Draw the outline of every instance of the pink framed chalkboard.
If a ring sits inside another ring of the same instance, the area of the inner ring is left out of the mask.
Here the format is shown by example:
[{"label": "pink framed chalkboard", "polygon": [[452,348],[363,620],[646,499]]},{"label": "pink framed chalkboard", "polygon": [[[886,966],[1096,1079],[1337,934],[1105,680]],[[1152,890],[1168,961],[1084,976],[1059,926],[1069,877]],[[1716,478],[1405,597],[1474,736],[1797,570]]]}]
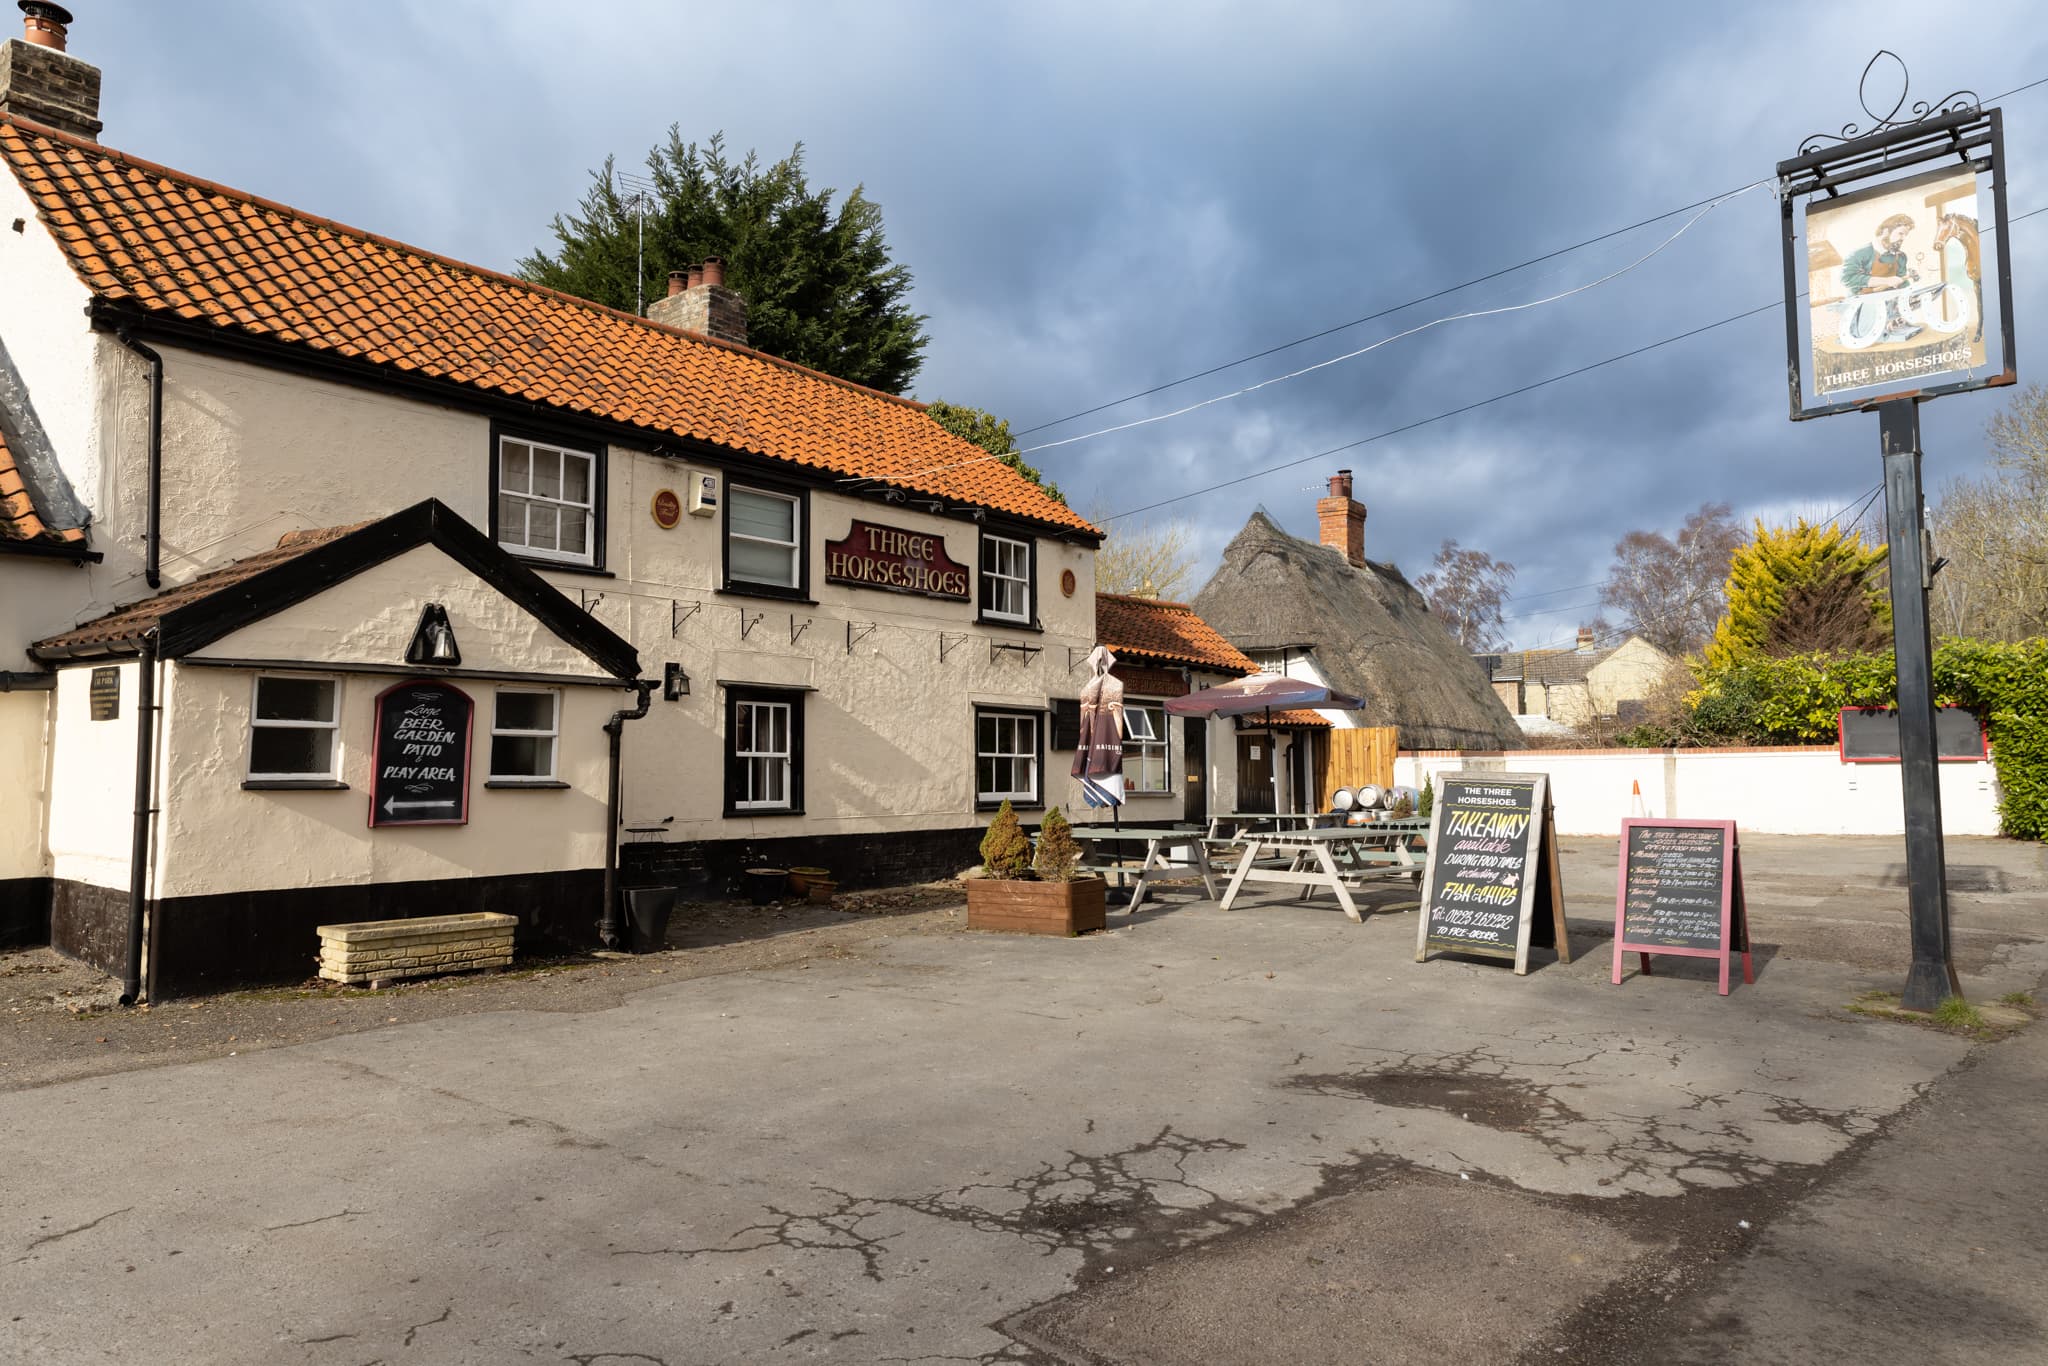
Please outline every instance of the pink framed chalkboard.
[{"label": "pink framed chalkboard", "polygon": [[1734,821],[1667,818],[1628,818],[1622,822],[1612,976],[1614,985],[1622,983],[1624,953],[1638,953],[1642,975],[1652,975],[1652,953],[1719,959],[1719,994],[1729,995],[1732,960],[1740,953],[1744,983],[1754,983],[1736,825]]}]

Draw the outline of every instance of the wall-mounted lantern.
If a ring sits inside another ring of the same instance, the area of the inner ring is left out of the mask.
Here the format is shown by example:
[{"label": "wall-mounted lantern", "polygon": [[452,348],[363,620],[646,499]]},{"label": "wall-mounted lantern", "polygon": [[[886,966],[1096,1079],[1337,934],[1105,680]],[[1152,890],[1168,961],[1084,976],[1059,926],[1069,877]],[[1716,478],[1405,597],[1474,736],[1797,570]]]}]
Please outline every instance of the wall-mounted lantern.
[{"label": "wall-mounted lantern", "polygon": [[408,664],[448,667],[460,665],[461,657],[444,605],[429,602],[425,607],[405,657]]},{"label": "wall-mounted lantern", "polygon": [[674,701],[691,694],[691,681],[683,666],[676,662],[668,662],[664,665],[663,700]]}]

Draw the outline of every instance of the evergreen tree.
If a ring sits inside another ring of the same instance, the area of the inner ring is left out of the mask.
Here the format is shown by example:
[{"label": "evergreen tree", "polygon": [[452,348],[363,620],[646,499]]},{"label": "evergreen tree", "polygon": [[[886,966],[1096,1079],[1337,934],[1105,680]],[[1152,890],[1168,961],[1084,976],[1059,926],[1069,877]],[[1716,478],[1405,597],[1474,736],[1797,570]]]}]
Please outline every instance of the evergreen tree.
[{"label": "evergreen tree", "polygon": [[1071,833],[1070,825],[1056,805],[1046,815],[1041,826],[1034,864],[1034,868],[1040,880],[1050,882],[1061,882],[1073,880],[1081,852]]},{"label": "evergreen tree", "polygon": [[1724,592],[1726,608],[1704,653],[1709,668],[1726,668],[1748,659],[1812,652],[1867,649],[1887,638],[1891,621],[1884,570],[1887,548],[1867,545],[1860,534],[1828,524],[1814,526],[1801,518],[1791,527],[1767,528],[1759,518],[1753,539],[1735,552]]},{"label": "evergreen tree", "polygon": [[928,336],[920,329],[926,320],[904,302],[913,281],[908,269],[889,260],[880,208],[856,186],[833,210],[833,189],[813,190],[806,181],[801,143],[784,159],[765,167],[751,150],[742,161],[727,157],[721,133],[704,145],[685,143],[673,125],[664,144],[650,151],[647,162],[654,188],[642,210],[617,182],[611,157],[592,176],[592,187],[574,213],[553,218],[554,253],[537,250],[517,267],[527,280],[631,312],[636,306],[635,260],[644,226],[644,266],[638,282],[650,301],[665,295],[667,274],[717,256],[725,262],[726,283],[746,300],[750,344],[762,351],[875,389],[901,394],[919,372]]},{"label": "evergreen tree", "polygon": [[1034,853],[1029,837],[1025,834],[1010,802],[1005,798],[979,846],[985,872],[989,877],[999,879],[1019,879],[1030,867]]},{"label": "evergreen tree", "polygon": [[1002,462],[1041,487],[1053,500],[1064,503],[1064,497],[1056,484],[1044,480],[1040,470],[1026,463],[1018,453],[1007,419],[998,419],[991,412],[966,405],[951,404],[943,400],[934,400],[927,405],[927,414],[945,430],[1001,458]]}]

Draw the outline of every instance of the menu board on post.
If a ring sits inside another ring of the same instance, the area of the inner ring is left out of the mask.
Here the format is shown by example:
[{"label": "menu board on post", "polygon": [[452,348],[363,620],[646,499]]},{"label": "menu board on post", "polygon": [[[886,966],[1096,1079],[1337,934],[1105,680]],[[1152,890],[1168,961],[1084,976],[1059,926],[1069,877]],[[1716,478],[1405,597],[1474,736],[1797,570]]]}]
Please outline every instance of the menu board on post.
[{"label": "menu board on post", "polygon": [[1526,974],[1530,947],[1554,947],[1560,962],[1570,962],[1556,835],[1545,775],[1458,771],[1437,776],[1415,961],[1424,961],[1432,950],[1513,960],[1515,974]]},{"label": "menu board on post", "polygon": [[1622,824],[1612,981],[1622,982],[1624,953],[1638,952],[1643,975],[1651,975],[1650,954],[1659,953],[1719,959],[1719,994],[1729,994],[1732,956],[1741,954],[1743,982],[1754,982],[1735,822],[1726,820],[1628,818]]},{"label": "menu board on post", "polygon": [[375,705],[370,826],[466,824],[473,704],[468,695],[450,684],[434,680],[417,680],[396,685],[379,695]]}]

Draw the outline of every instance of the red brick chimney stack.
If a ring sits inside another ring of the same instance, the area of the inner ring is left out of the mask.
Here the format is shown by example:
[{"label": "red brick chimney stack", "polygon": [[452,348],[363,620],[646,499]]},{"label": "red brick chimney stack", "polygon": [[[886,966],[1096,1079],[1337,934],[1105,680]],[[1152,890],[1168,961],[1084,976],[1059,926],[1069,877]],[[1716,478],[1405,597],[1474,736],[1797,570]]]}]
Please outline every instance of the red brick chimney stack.
[{"label": "red brick chimney stack", "polygon": [[73,18],[66,9],[47,0],[17,0],[24,17],[25,37],[0,43],[0,111],[91,140],[96,138],[103,125],[98,117],[101,71],[67,52],[67,28]]},{"label": "red brick chimney stack", "polygon": [[648,317],[658,322],[719,340],[746,345],[748,340],[745,299],[725,285],[722,259],[714,257],[690,266],[687,271],[671,271],[668,297],[654,301],[647,309]]},{"label": "red brick chimney stack", "polygon": [[1367,509],[1352,497],[1353,484],[1351,470],[1339,470],[1329,481],[1329,496],[1317,501],[1320,543],[1342,553],[1353,566],[1364,567],[1364,531]]},{"label": "red brick chimney stack", "polygon": [[1577,632],[1577,652],[1581,654],[1588,654],[1596,652],[1595,634],[1592,628],[1588,626],[1580,626]]}]

